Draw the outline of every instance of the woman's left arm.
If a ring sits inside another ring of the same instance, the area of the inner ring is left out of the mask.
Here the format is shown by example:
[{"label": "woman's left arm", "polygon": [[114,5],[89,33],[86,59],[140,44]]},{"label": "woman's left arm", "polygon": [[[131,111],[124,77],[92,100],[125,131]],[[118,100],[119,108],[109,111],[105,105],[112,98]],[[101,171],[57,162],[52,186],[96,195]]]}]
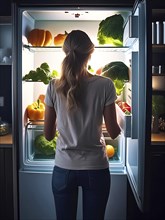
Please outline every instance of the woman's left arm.
[{"label": "woman's left arm", "polygon": [[52,107],[45,105],[45,111],[44,126],[44,135],[47,140],[50,141],[55,137],[56,129],[56,113],[54,107]]}]

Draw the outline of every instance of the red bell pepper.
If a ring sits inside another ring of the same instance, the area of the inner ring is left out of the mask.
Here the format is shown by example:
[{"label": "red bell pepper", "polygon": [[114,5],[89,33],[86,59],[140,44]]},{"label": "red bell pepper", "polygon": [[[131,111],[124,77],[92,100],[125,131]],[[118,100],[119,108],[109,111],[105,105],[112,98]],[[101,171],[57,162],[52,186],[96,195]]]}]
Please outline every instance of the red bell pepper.
[{"label": "red bell pepper", "polygon": [[119,101],[121,102],[118,102],[119,107],[121,108],[123,112],[127,112],[125,111],[131,112],[131,107],[125,102]]}]

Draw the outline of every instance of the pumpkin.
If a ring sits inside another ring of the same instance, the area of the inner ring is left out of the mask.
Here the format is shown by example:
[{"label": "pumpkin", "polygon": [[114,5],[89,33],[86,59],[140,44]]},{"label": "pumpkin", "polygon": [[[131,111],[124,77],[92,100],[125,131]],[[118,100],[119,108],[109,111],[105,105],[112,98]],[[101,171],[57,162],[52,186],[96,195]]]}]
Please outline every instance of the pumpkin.
[{"label": "pumpkin", "polygon": [[33,46],[49,46],[51,44],[52,40],[52,35],[48,30],[36,29],[32,29],[29,33],[28,38],[27,36],[28,43],[32,45]]},{"label": "pumpkin", "polygon": [[46,30],[46,34],[44,44],[44,46],[50,46],[52,42],[52,33],[51,35],[50,31]]},{"label": "pumpkin", "polygon": [[55,36],[54,39],[54,45],[58,46],[62,46],[66,37],[67,37],[68,33],[67,34],[66,30],[64,34],[61,34],[61,33]]}]

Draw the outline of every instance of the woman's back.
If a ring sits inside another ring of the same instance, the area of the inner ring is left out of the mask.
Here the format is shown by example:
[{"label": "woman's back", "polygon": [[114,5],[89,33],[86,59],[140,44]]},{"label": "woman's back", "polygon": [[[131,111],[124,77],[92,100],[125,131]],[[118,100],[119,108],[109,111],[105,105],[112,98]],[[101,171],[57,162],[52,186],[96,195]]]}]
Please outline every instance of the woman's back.
[{"label": "woman's back", "polygon": [[[111,80],[107,78],[95,75],[91,75],[90,77],[85,77],[81,79],[80,90],[79,102],[80,104],[78,108],[68,111],[66,107],[66,98],[61,94],[57,93],[55,86],[55,80],[52,81],[52,85],[48,87],[48,94],[45,101],[47,105],[52,105],[54,102],[54,107],[56,112],[57,118],[57,128],[60,134],[59,138],[57,142],[56,151],[56,163],[64,168],[68,168],[68,166],[72,169],[76,167],[78,169],[82,168],[87,169],[89,165],[85,160],[88,160],[92,169],[104,168],[107,167],[107,159],[105,158],[105,154],[103,146],[100,142],[102,131],[102,127],[103,111],[105,106],[113,103],[116,97],[114,86]],[[70,162],[68,159],[68,152],[70,156]],[[49,97],[53,97],[51,101]],[[67,161],[65,166],[65,161]]]}]

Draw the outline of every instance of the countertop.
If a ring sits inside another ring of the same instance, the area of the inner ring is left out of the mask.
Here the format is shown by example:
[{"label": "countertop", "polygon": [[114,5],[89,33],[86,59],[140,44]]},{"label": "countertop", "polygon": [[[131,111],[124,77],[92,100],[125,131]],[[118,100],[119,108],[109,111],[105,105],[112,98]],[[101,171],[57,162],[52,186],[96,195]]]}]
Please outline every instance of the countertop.
[{"label": "countertop", "polygon": [[0,145],[12,145],[13,141],[12,137],[12,133],[9,133],[9,134],[1,136],[0,137]]},{"label": "countertop", "polygon": [[165,142],[165,132],[162,132],[158,133],[152,133],[151,138],[152,142]]}]

